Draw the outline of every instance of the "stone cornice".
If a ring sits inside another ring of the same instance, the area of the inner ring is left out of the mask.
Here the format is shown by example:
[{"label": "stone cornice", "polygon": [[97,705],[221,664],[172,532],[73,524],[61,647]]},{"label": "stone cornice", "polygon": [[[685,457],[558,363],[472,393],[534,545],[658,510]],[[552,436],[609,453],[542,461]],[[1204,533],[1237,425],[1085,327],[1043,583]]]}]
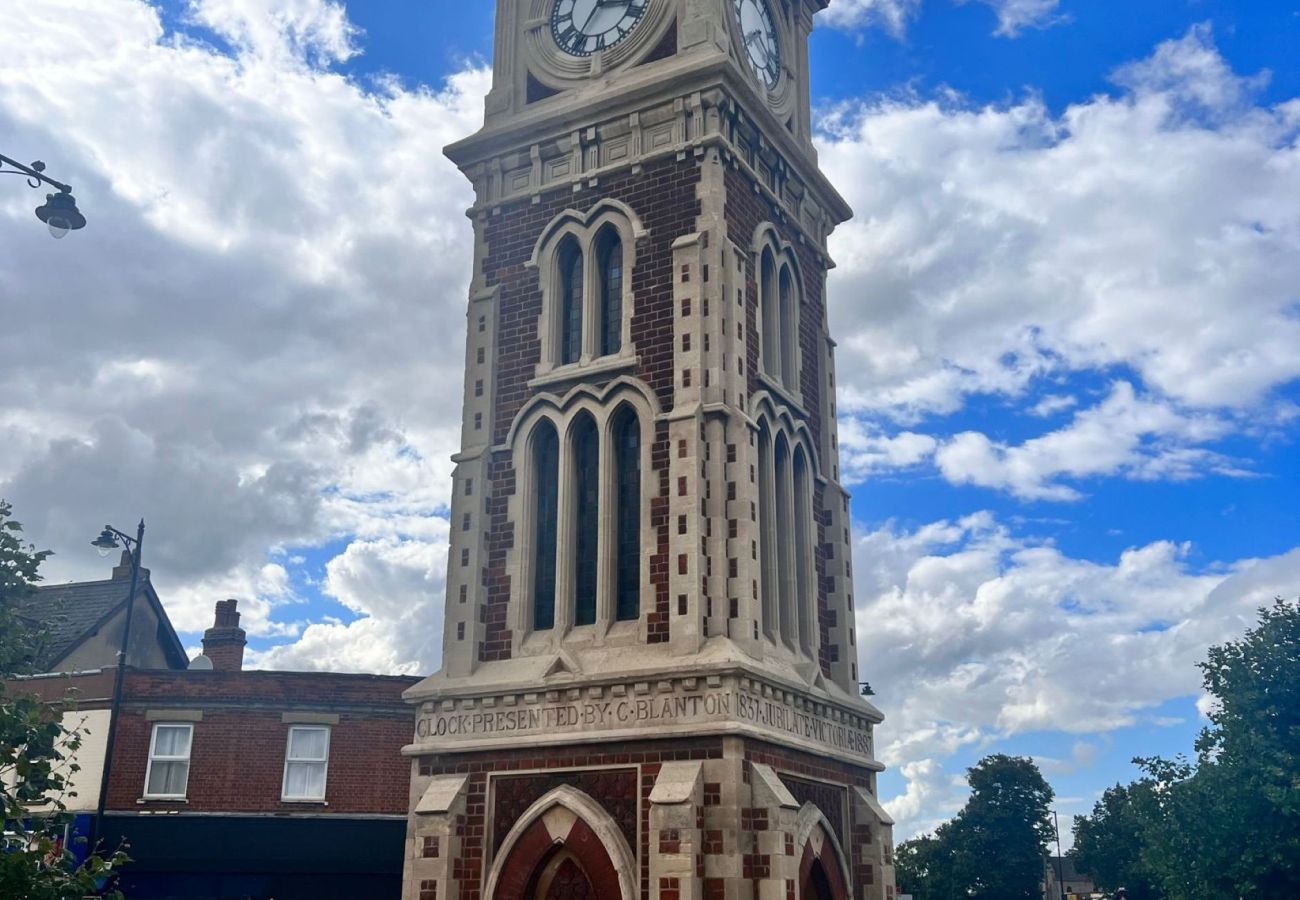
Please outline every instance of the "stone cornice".
[{"label": "stone cornice", "polygon": [[[537,103],[533,111],[488,126],[472,136],[447,146],[444,151],[474,183],[477,195],[474,211],[493,208],[504,202],[576,184],[642,164],[653,158],[721,140],[735,154],[747,156],[735,140],[739,129],[752,133],[750,168],[762,158],[765,168],[803,186],[779,199],[792,218],[802,224],[807,212],[794,205],[795,195],[806,192],[827,221],[819,230],[827,234],[853,212],[817,166],[815,153],[786,130],[773,113],[754,93],[732,61],[724,55],[693,54],[622,81]],[[610,139],[604,133],[616,129],[625,132]],[[824,235],[818,235],[817,244],[824,245]]]},{"label": "stone cornice", "polygon": [[764,674],[735,666],[723,669],[701,667],[695,672],[589,677],[561,684],[527,683],[475,687],[471,682],[451,682],[423,691],[420,685],[408,692],[409,701],[418,705],[415,742],[402,751],[409,756],[516,748],[525,740],[530,747],[710,735],[735,735],[776,742],[878,771],[884,767],[875,760],[872,728],[882,717],[869,703],[846,701],[785,684]]}]

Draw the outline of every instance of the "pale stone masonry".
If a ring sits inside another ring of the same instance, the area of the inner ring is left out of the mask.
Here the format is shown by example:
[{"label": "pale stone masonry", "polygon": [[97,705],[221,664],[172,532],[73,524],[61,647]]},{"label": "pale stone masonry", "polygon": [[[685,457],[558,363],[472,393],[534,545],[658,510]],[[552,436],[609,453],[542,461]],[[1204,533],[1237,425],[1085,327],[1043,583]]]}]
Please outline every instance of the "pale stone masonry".
[{"label": "pale stone masonry", "polygon": [[410,900],[549,900],[562,897],[631,900],[886,900],[894,895],[890,820],[877,801],[873,730],[882,714],[859,696],[847,495],[840,484],[832,343],[826,320],[827,237],[851,212],[817,168],[809,115],[807,42],[818,0],[498,0],[494,80],[483,130],[446,150],[474,185],[475,258],[468,310],[463,438],[455,469],[443,670],[407,692],[416,713],[404,896]]}]

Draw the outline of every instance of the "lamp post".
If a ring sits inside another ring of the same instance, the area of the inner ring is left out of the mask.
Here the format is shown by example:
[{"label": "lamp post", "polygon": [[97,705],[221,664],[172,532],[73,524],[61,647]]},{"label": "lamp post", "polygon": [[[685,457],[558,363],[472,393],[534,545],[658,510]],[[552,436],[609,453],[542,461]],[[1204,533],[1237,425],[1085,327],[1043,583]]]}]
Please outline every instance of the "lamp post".
[{"label": "lamp post", "polygon": [[120,711],[131,628],[140,569],[145,524],[142,518],[134,538],[110,526],[106,525],[98,538],[90,543],[104,556],[124,546],[131,552],[130,591],[127,599],[125,620],[120,648],[116,660],[116,670],[103,768],[95,818],[92,824],[89,846],[90,853],[96,851],[106,806],[117,728]]},{"label": "lamp post", "polygon": [[77,207],[70,186],[54,180],[44,175],[45,165],[41,160],[25,165],[0,154],[0,174],[7,174],[24,176],[32,188],[37,189],[44,183],[55,188],[57,193],[47,194],[46,203],[35,209],[36,216],[47,225],[52,236],[57,239],[65,237],[68,233],[85,227],[86,219]]},{"label": "lamp post", "polygon": [[1056,868],[1057,872],[1058,886],[1061,900],[1065,900],[1066,896],[1066,889],[1063,877],[1063,857],[1061,853],[1061,846],[1059,826],[1059,816],[1056,810],[1053,810],[1053,815],[1057,854],[1057,863]]}]

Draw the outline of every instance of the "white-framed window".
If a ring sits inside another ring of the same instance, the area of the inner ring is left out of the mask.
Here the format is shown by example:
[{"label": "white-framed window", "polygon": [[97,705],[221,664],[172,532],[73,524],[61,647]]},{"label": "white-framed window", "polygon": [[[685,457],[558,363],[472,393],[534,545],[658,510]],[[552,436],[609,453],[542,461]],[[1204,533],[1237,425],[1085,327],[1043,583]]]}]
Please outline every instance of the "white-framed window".
[{"label": "white-framed window", "polygon": [[189,723],[167,723],[159,722],[154,725],[151,741],[144,796],[149,799],[185,799],[186,795],[193,738],[193,725]]},{"label": "white-framed window", "polygon": [[287,742],[282,795],[284,801],[306,801],[321,802],[325,801],[330,739],[330,728],[322,726],[290,726]]}]

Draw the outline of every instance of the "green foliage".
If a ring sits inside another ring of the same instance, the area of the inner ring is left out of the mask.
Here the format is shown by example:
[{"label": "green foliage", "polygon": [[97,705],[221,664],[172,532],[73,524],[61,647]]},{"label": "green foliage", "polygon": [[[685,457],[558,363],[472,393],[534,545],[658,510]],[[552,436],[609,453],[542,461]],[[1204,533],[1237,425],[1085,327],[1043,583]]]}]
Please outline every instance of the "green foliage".
[{"label": "green foliage", "polygon": [[1195,760],[1151,758],[1135,760],[1147,776],[1131,785],[1108,790],[1089,816],[1076,819],[1076,852],[1081,869],[1091,872],[1108,890],[1123,881],[1134,900],[1201,900],[1300,897],[1300,604],[1278,600],[1271,608],[1260,609],[1258,624],[1241,639],[1211,648],[1201,667],[1206,691],[1214,701],[1209,726],[1197,737]]},{"label": "green foliage", "polygon": [[901,889],[923,900],[948,900],[959,897],[977,900],[1040,900],[1047,843],[1055,834],[1048,818],[1053,792],[1033,762],[1026,758],[995,755],[983,759],[967,773],[972,797],[952,821],[939,827],[933,837],[924,837],[901,844],[896,852],[897,879]]},{"label": "green foliage", "polygon": [[0,677],[29,672],[44,637],[22,620],[19,614],[20,604],[34,593],[36,583],[40,581],[39,566],[51,555],[50,551],[39,551],[23,541],[21,524],[12,519],[12,506],[6,501],[0,498]]},{"label": "green foliage", "polygon": [[1153,780],[1143,779],[1126,786],[1118,785],[1105,791],[1089,816],[1075,816],[1074,848],[1072,853],[1077,869],[1092,876],[1101,890],[1111,894],[1124,886],[1135,900],[1163,900],[1165,894],[1158,887],[1155,879],[1142,860],[1143,817],[1152,802]]},{"label": "green foliage", "polygon": [[910,893],[918,900],[944,900],[956,896],[952,882],[953,875],[949,852],[939,837],[927,835],[899,844],[895,852],[896,880],[902,892]]},{"label": "green foliage", "polygon": [[[83,738],[79,730],[64,727],[64,715],[72,706],[71,700],[56,705],[21,693],[0,680],[0,819],[4,824],[3,846],[0,850],[0,897],[30,900],[79,900],[99,888],[127,858],[120,852],[106,858],[94,854],[79,867],[60,840],[68,819],[65,799],[74,795],[67,790],[67,778],[79,770],[74,758]],[[39,565],[50,555],[23,543],[21,525],[12,520],[10,504],[0,501],[0,676],[11,676],[30,667],[36,643],[30,627],[16,611],[16,604],[30,596],[39,577]],[[117,892],[104,895],[121,898]]]},{"label": "green foliage", "polygon": [[1252,900],[1256,898],[1300,897],[1300,604],[1278,600],[1273,607],[1259,610],[1259,623],[1240,640],[1211,648],[1202,668],[1205,690],[1216,701],[1209,715],[1211,723],[1196,740],[1196,764],[1158,759],[1137,759],[1156,785],[1146,810],[1143,860],[1157,876],[1171,900],[1197,900],[1201,897],[1229,896]]}]

